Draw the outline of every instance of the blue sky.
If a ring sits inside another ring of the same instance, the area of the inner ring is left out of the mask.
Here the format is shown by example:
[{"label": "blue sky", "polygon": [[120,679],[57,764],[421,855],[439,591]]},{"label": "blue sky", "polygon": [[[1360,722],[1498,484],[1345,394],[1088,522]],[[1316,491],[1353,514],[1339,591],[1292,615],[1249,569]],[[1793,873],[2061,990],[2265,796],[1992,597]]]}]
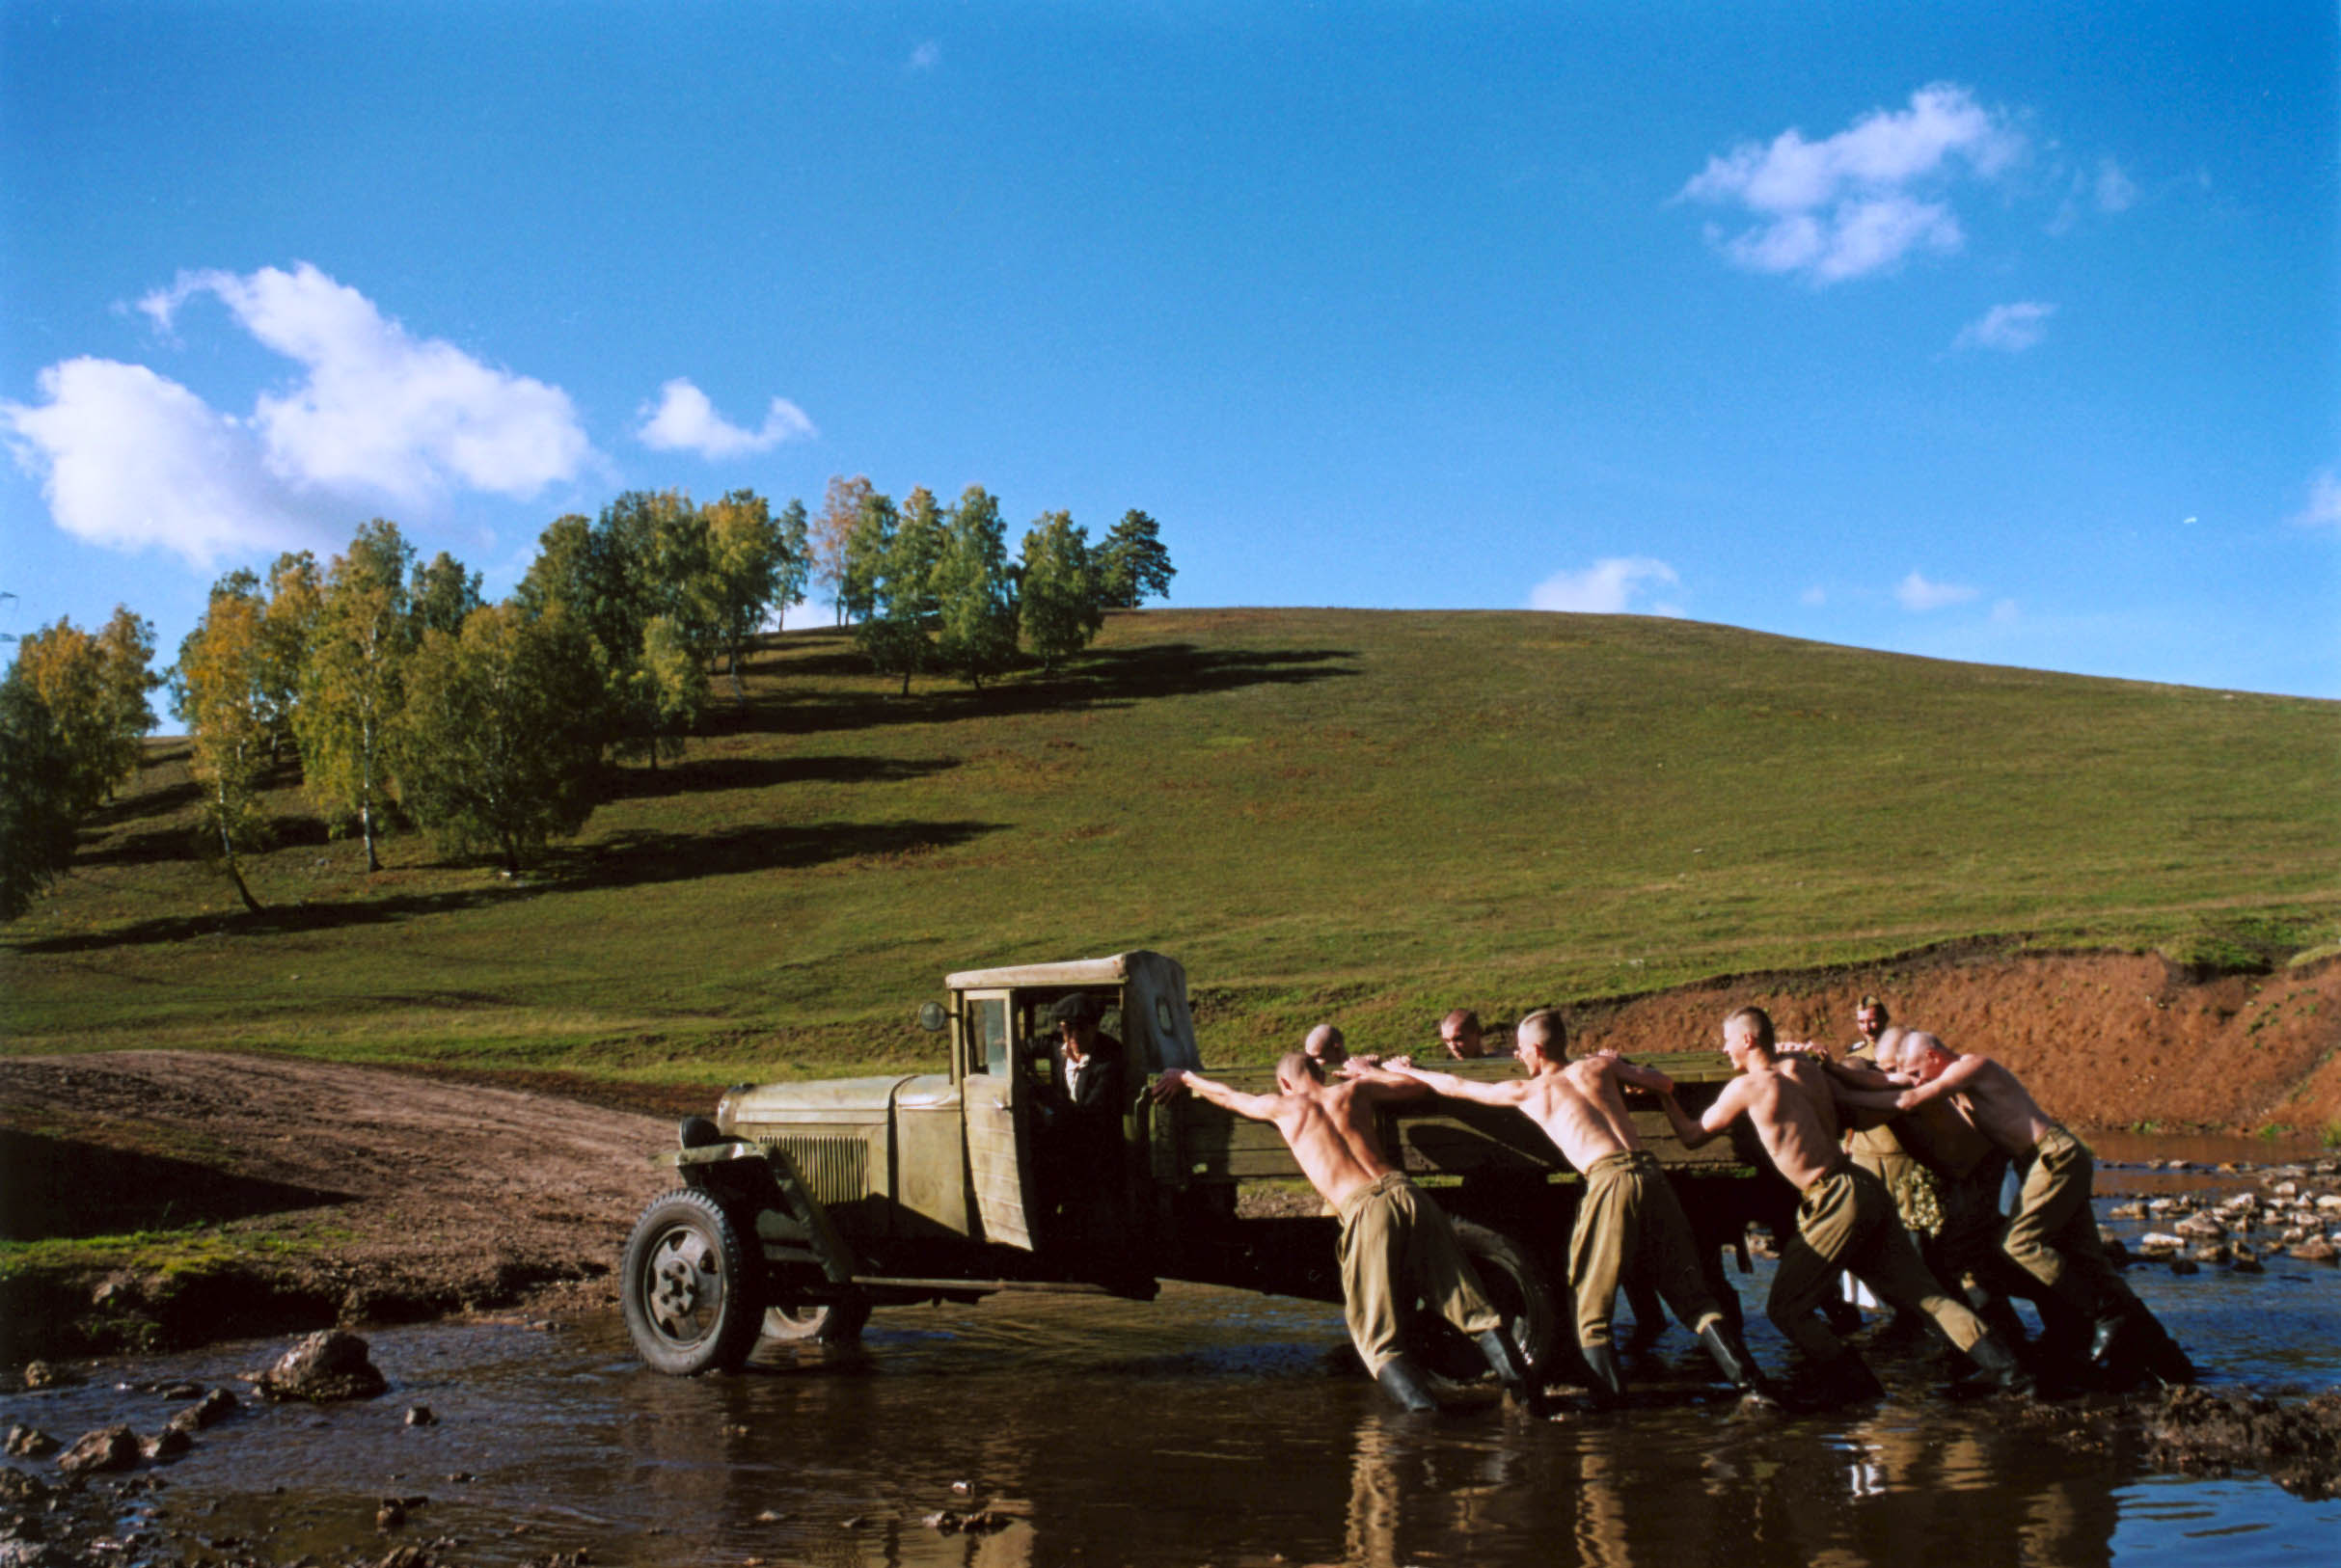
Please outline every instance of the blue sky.
[{"label": "blue sky", "polygon": [[819,499],[830,474],[867,473],[882,491],[993,489],[1013,527],[1061,507],[1099,535],[1130,506],[1155,515],[1179,570],[1172,603],[1620,610],[1671,614],[1928,656],[2341,698],[2341,38],[2332,5],[1135,5],[37,4],[0,0],[0,632],[137,608],[175,650],[217,574],[305,545],[325,558],[377,514],[511,587],[547,522],[636,487]]}]

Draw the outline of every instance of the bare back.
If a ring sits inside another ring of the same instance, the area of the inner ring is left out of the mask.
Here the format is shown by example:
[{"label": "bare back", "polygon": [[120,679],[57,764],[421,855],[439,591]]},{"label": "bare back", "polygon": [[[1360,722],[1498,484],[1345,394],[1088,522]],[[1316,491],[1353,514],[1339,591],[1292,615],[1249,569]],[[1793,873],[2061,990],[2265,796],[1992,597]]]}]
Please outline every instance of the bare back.
[{"label": "bare back", "polygon": [[1955,1095],[1976,1129],[2012,1155],[2026,1154],[2054,1124],[2011,1070],[1987,1058],[1966,1053],[1906,1099],[1930,1099],[1943,1093]]},{"label": "bare back", "polygon": [[1818,1070],[1790,1058],[1750,1067],[1725,1090],[1719,1108],[1736,1098],[1781,1176],[1801,1191],[1835,1167],[1841,1156],[1827,1083],[1808,1081],[1818,1078]]},{"label": "bare back", "polygon": [[1640,1143],[1607,1058],[1586,1058],[1562,1068],[1538,1072],[1529,1079],[1519,1108],[1548,1135],[1571,1166],[1582,1172],[1605,1156],[1638,1150]]},{"label": "bare back", "polygon": [[1338,1209],[1354,1195],[1393,1170],[1379,1148],[1372,1122],[1376,1095],[1374,1086],[1354,1079],[1285,1089],[1276,1097],[1270,1117],[1316,1190]]}]

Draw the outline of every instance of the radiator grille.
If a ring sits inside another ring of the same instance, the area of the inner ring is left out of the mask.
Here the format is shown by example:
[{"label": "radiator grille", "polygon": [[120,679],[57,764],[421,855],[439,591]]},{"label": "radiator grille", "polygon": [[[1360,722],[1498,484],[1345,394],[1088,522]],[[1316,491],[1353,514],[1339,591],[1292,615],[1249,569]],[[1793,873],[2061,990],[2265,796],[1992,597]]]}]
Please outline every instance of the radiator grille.
[{"label": "radiator grille", "polygon": [[777,1147],[788,1154],[816,1200],[825,1204],[854,1202],[869,1196],[869,1145],[864,1139],[794,1135],[764,1140],[769,1147]]}]

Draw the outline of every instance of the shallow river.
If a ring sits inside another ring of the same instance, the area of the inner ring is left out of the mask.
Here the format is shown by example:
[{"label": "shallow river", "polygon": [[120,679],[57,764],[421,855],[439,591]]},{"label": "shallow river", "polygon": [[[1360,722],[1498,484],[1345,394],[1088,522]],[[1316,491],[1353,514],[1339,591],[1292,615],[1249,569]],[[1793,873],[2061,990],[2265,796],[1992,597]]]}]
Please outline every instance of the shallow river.
[{"label": "shallow river", "polygon": [[[879,1312],[861,1357],[776,1354],[738,1377],[670,1380],[639,1365],[614,1316],[562,1328],[481,1325],[381,1331],[367,1337],[394,1391],[380,1400],[330,1409],[250,1407],[163,1471],[168,1487],[124,1499],[125,1561],[207,1551],[275,1562],[377,1560],[394,1546],[453,1537],[446,1561],[501,1565],[588,1547],[595,1564],[1859,1564],[2330,1563],[2341,1559],[2341,1502],[2301,1501],[2253,1474],[2209,1480],[2165,1474],[2010,1427],[1988,1400],[1948,1398],[1931,1353],[1872,1350],[1892,1397],[1850,1414],[1744,1420],[1701,1397],[1702,1358],[1678,1327],[1638,1365],[1641,1408],[1547,1423],[1509,1421],[1491,1406],[1426,1419],[1396,1418],[1343,1357],[1339,1311],[1314,1305],[1174,1285],[1154,1305],[1063,1299]],[[2261,1277],[2136,1267],[2131,1281],[2205,1369],[2208,1383],[2306,1392],[2341,1385],[2341,1274],[2278,1257]],[[66,1437],[121,1419],[151,1433],[171,1407],[134,1386],[185,1377],[217,1385],[272,1358],[282,1341],[108,1365],[109,1383],[9,1397],[0,1415]],[[2190,1184],[2243,1191],[2246,1179],[2105,1169],[2100,1197]],[[1738,1282],[1757,1357],[1777,1368],[1789,1358],[1760,1315],[1768,1264]],[[986,1534],[941,1533],[925,1519],[984,1508],[1009,1520]],[[395,1536],[373,1528],[379,1500],[427,1497]],[[437,1413],[437,1425],[402,1424],[417,1402]]]}]

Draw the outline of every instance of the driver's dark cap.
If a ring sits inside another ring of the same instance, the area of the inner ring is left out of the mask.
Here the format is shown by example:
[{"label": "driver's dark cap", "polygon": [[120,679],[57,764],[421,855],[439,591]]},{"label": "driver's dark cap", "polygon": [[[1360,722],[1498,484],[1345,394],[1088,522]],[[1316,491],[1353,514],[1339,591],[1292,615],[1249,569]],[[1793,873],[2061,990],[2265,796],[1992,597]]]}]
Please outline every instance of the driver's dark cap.
[{"label": "driver's dark cap", "polygon": [[1095,1026],[1101,1015],[1101,1010],[1096,998],[1083,993],[1075,993],[1061,998],[1050,1008],[1048,1016],[1052,1024],[1070,1023],[1077,1026]]}]

